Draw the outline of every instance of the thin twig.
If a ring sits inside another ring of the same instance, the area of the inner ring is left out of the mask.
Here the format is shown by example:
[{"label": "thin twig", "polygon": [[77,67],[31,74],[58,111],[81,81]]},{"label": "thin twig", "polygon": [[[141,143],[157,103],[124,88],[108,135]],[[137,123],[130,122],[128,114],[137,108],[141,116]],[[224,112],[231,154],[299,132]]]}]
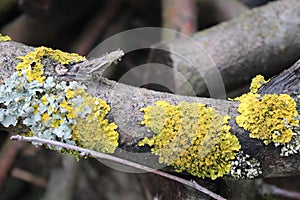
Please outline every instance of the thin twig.
[{"label": "thin twig", "polygon": [[146,172],[150,172],[170,179],[181,183],[191,187],[217,200],[226,200],[226,199],[217,194],[216,194],[200,185],[195,181],[191,180],[187,180],[167,173],[160,171],[154,169],[143,165],[139,164],[120,158],[90,150],[60,142],[34,137],[27,137],[18,135],[10,137],[12,140],[16,140],[30,142],[35,142],[53,146],[55,146],[70,150],[79,152],[81,156],[85,156],[92,157],[99,159],[103,159],[111,161],[142,170]]},{"label": "thin twig", "polygon": [[35,185],[41,187],[45,188],[47,185],[47,181],[43,178],[33,174],[25,170],[15,167],[14,169],[13,167],[11,174],[12,176],[21,180],[26,181]]},{"label": "thin twig", "polygon": [[261,190],[259,190],[262,195],[271,196],[276,197],[274,196],[287,198],[289,199],[300,200],[300,194],[299,192],[291,191],[286,189],[280,188],[274,185],[270,184],[267,183],[262,180],[264,179],[257,179],[256,182],[256,186]]},{"label": "thin twig", "polygon": [[300,193],[298,192],[296,192],[280,188],[276,187],[273,190],[272,194],[275,196],[279,196],[287,198],[300,200]]}]

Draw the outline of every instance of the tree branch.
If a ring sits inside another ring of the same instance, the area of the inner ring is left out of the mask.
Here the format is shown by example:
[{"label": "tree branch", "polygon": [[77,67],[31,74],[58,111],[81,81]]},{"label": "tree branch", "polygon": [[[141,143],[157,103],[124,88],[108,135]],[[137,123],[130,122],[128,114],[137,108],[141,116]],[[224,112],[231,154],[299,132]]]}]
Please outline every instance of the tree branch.
[{"label": "tree branch", "polygon": [[[189,42],[185,38],[168,41],[153,47],[152,59],[149,61],[154,63],[164,61],[163,64],[169,65],[182,76],[182,75],[189,81],[197,95],[204,95],[208,97],[207,80],[213,79],[217,75],[212,69],[217,68],[223,79],[227,92],[237,89],[236,85],[241,87],[250,82],[251,78],[258,74],[262,74],[267,77],[269,77],[282,71],[290,66],[299,59],[300,42],[300,5],[298,0],[285,0],[274,2],[253,10],[249,11],[237,18],[197,33],[192,36],[193,42]],[[175,75],[176,91],[175,93],[189,95],[184,88],[186,83],[179,81],[181,77]],[[166,49],[166,52],[161,52],[160,49]]]},{"label": "tree branch", "polygon": [[[187,102],[197,102],[205,104],[209,107],[213,107],[221,116],[229,115],[231,118],[229,122],[231,128],[230,132],[237,136],[244,152],[257,159],[262,163],[263,173],[263,177],[273,177],[293,175],[299,174],[300,170],[299,161],[299,156],[292,156],[284,157],[280,156],[280,150],[273,145],[266,146],[259,140],[249,138],[248,133],[237,125],[234,118],[239,115],[237,108],[239,103],[235,101],[230,101],[214,99],[202,98],[183,96],[157,92],[130,86],[111,81],[97,83],[95,87],[87,87],[90,94],[106,101],[110,105],[111,110],[107,116],[108,120],[114,122],[118,125],[119,141],[119,148],[128,152],[142,152],[146,149],[137,146],[137,142],[146,137],[151,137],[154,133],[148,131],[146,127],[141,125],[141,121],[143,121],[143,113],[139,110],[148,105],[154,105],[157,100],[164,100],[173,104],[177,104],[182,101]],[[14,42],[0,42],[0,66],[1,83],[15,71],[15,67],[19,60],[16,56],[24,55],[33,50],[33,48]],[[20,124],[18,127],[10,127],[4,130],[16,133],[20,133],[24,132],[24,126]],[[144,163],[144,153],[140,157],[136,154],[134,154],[136,157],[134,161]],[[53,72],[53,76],[60,79],[60,77]],[[90,61],[82,62],[83,66]],[[51,68],[51,62],[46,68]],[[300,62],[296,63],[298,67]]]}]

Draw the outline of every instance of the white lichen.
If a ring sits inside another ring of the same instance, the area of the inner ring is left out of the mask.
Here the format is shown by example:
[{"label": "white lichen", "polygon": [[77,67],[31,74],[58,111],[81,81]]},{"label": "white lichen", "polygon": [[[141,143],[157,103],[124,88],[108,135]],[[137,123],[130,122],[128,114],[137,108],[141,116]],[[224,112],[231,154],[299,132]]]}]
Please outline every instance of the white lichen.
[{"label": "white lichen", "polygon": [[[281,151],[280,155],[283,156],[288,156],[298,154],[300,151],[300,127],[299,123],[293,126],[292,126],[286,122],[286,119],[284,119],[285,124],[284,122],[285,127],[291,130],[292,132],[292,138],[290,142],[283,144],[283,145],[279,143],[275,143],[275,146],[278,147],[278,146],[281,147]],[[300,106],[300,87],[298,91],[293,94],[295,95],[294,99],[296,103],[296,106],[299,110]],[[295,120],[300,121],[300,115],[294,117]]]},{"label": "white lichen", "polygon": [[234,161],[233,160],[231,165],[230,172],[230,177],[237,179],[244,178],[252,179],[262,174],[262,170],[260,164],[260,162],[254,158],[251,158],[250,155],[246,154],[242,151],[241,151],[237,153],[237,154]]}]

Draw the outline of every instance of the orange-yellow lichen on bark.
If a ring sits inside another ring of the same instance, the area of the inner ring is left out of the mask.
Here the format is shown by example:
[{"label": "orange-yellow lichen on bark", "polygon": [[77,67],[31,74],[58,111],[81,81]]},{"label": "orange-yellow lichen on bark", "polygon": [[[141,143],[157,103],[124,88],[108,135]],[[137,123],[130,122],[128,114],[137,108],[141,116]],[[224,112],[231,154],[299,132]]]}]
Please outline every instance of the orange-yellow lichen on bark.
[{"label": "orange-yellow lichen on bark", "polygon": [[264,84],[268,82],[269,82],[269,80],[265,80],[263,76],[262,75],[258,75],[254,78],[253,79],[250,85],[250,93],[254,93],[253,94],[257,93],[259,88]]},{"label": "orange-yellow lichen on bark", "polygon": [[236,136],[230,134],[229,129],[231,128],[227,125],[229,117],[220,115],[212,108],[207,108],[205,104],[197,103],[190,103],[182,102],[177,105],[172,105],[165,101],[157,101],[155,106],[151,106],[141,109],[144,113],[144,119],[142,123],[156,133],[152,138],[145,138],[138,144],[142,146],[146,144],[152,147],[151,149],[152,153],[159,156],[159,162],[173,166],[177,172],[186,171],[195,176],[203,178],[208,177],[212,179],[223,176],[230,171],[231,162],[240,148],[239,142]]},{"label": "orange-yellow lichen on bark", "polygon": [[296,103],[292,97],[286,94],[267,94],[262,96],[256,93],[259,88],[265,81],[261,77],[263,76],[259,76],[253,79],[250,92],[239,97],[234,100],[240,100],[240,105],[238,106],[238,110],[241,114],[236,117],[236,121],[239,126],[250,132],[250,138],[256,138],[262,140],[266,145],[272,142],[285,144],[291,140],[293,135],[292,131],[286,125],[294,126],[300,122],[294,118],[299,115],[296,109]]}]

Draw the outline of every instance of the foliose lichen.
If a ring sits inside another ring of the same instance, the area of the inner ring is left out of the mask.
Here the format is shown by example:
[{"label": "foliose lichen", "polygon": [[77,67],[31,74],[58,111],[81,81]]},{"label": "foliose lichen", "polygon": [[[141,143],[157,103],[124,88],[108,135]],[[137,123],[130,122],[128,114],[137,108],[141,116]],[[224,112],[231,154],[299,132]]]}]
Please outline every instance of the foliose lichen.
[{"label": "foliose lichen", "polygon": [[10,41],[12,39],[8,36],[3,36],[1,33],[0,36],[0,42]]},{"label": "foliose lichen", "polygon": [[240,148],[241,147],[237,138],[229,132],[230,126],[227,125],[230,116],[221,116],[212,108],[200,103],[190,103],[182,102],[177,105],[172,105],[165,101],[157,101],[154,106],[148,106],[140,110],[144,112],[144,119],[141,123],[152,130],[155,134],[152,138],[145,138],[139,142],[139,146],[150,145],[152,154],[159,156],[159,162],[168,165],[173,166],[176,171],[180,172],[185,171],[197,177],[215,179],[224,175],[230,172],[231,164]]},{"label": "foliose lichen", "polygon": [[109,105],[102,99],[90,96],[86,91],[86,86],[76,81],[65,82],[57,79],[49,74],[45,74],[42,59],[48,57],[61,64],[74,63],[86,59],[76,54],[65,53],[59,50],[54,50],[44,47],[40,47],[24,56],[19,57],[22,61],[16,66],[16,72],[11,75],[4,83],[0,85],[0,103],[4,105],[0,109],[0,121],[3,126],[7,127],[11,125],[15,126],[21,118],[23,123],[30,129],[29,135],[62,142],[87,148],[106,153],[113,153],[118,143],[118,133],[114,130],[118,127],[113,123],[109,123],[105,117],[110,109]]},{"label": "foliose lichen", "polygon": [[262,87],[262,85],[267,84],[265,83],[269,82],[269,80],[265,80],[263,76],[262,75],[258,75],[252,79],[250,86],[250,93],[253,93],[254,94],[258,92],[258,89]]},{"label": "foliose lichen", "polygon": [[294,117],[298,117],[298,113],[296,109],[296,103],[292,97],[286,94],[266,94],[262,96],[256,93],[260,86],[266,82],[261,76],[258,76],[253,79],[250,89],[250,92],[239,97],[235,99],[241,101],[238,107],[238,111],[242,114],[236,117],[236,121],[239,126],[250,132],[250,137],[259,139],[263,141],[267,145],[272,142],[276,143],[283,144],[287,143],[291,141],[293,136],[293,131],[288,126],[295,127],[300,122]]}]

